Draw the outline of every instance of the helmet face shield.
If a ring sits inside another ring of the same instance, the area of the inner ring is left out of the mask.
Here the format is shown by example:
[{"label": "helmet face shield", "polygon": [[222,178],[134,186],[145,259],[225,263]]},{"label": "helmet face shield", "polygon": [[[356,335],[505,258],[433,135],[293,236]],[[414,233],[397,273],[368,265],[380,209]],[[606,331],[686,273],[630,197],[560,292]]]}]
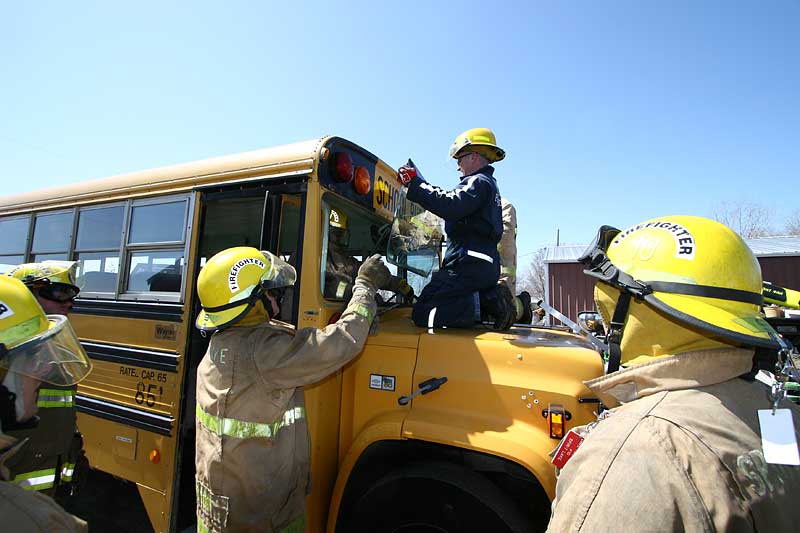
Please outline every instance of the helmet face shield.
[{"label": "helmet face shield", "polygon": [[588,266],[583,272],[590,276],[614,285],[617,279],[619,271],[608,258],[606,253],[612,240],[620,233],[620,230],[612,226],[604,225],[599,228],[597,235],[592,242],[578,259],[578,262]]},{"label": "helmet face shield", "polygon": [[87,376],[92,367],[91,362],[87,356],[66,317],[58,315],[49,315],[50,328],[46,332],[8,350],[0,362],[0,366],[9,372],[29,377],[38,381],[50,383],[57,386],[71,386],[77,384]]},{"label": "helmet face shield", "polygon": [[261,286],[265,289],[270,289],[293,286],[295,284],[297,275],[295,268],[279,257],[268,251],[260,251],[264,256],[270,262],[270,266],[261,277]]}]

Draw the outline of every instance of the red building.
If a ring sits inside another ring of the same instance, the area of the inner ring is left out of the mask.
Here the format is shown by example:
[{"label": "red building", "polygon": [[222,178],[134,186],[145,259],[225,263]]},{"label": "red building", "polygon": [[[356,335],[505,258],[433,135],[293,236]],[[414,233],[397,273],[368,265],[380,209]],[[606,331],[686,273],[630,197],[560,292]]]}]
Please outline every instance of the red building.
[{"label": "red building", "polygon": [[[545,248],[545,298],[548,303],[574,321],[579,312],[595,310],[593,294],[594,280],[583,273],[583,266],[576,261],[588,245],[559,245]],[[788,237],[769,237],[746,240],[761,265],[763,279],[777,285],[800,291],[800,235]]]}]

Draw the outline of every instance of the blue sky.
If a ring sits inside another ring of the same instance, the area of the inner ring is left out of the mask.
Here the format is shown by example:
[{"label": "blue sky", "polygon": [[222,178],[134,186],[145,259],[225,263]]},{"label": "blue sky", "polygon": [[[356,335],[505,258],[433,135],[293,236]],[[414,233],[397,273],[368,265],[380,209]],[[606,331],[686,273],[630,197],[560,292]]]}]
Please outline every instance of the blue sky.
[{"label": "blue sky", "polygon": [[502,193],[518,207],[520,256],[554,242],[559,229],[561,243],[587,243],[601,223],[624,226],[667,213],[711,216],[721,203],[750,202],[771,207],[773,227],[797,210],[800,152],[800,0],[738,1],[560,1],[478,2],[465,0],[386,2],[201,2],[32,2],[6,3],[0,23],[0,154],[3,195],[334,134],[356,141],[395,167],[412,157],[428,180],[442,186],[455,186],[459,174],[446,153],[455,135],[470,127],[491,127],[509,156],[495,168]]}]

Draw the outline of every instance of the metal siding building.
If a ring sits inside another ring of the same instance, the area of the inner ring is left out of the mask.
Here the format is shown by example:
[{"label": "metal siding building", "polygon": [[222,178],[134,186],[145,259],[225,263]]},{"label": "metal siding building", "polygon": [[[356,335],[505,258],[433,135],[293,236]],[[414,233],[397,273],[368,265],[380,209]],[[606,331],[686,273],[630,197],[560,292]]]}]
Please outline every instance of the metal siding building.
[{"label": "metal siding building", "polygon": [[553,307],[574,321],[580,311],[595,310],[593,294],[594,280],[583,273],[583,265],[576,261],[586,248],[586,245],[564,245],[545,248],[545,300]]},{"label": "metal siding building", "polygon": [[[576,320],[578,312],[595,309],[593,294],[594,280],[583,273],[583,266],[576,261],[588,245],[562,245],[545,248],[545,298],[548,303],[571,319]],[[780,286],[800,290],[800,235],[787,237],[769,237],[746,240],[761,266],[763,279]]]}]

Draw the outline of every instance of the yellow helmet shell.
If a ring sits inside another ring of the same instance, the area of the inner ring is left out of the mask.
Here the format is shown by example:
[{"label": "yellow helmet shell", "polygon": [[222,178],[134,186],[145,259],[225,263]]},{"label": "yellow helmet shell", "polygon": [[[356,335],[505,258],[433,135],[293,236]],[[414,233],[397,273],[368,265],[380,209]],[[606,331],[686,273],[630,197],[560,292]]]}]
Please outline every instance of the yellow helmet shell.
[{"label": "yellow helmet shell", "polygon": [[330,226],[333,227],[345,230],[348,229],[348,218],[346,214],[342,211],[333,208],[332,207],[330,211],[329,222]]},{"label": "yellow helmet shell", "polygon": [[197,283],[198,294],[203,310],[199,313],[195,324],[198,329],[205,331],[211,331],[230,325],[247,313],[255,302],[251,297],[256,290],[261,291],[294,285],[296,278],[296,271],[292,266],[268,251],[261,251],[251,247],[234,247],[222,251],[212,257],[200,271]]},{"label": "yellow helmet shell", "polygon": [[[646,221],[622,231],[612,240],[607,251],[608,258],[619,270],[644,283],[662,281],[733,289],[761,295],[762,279],[759,263],[745,242],[727,226],[710,219],[692,216],[667,216]],[[670,318],[693,329],[734,344],[753,346],[775,347],[777,334],[761,315],[758,304],[701,296],[654,291],[644,296],[645,302]]]},{"label": "yellow helmet shell", "polygon": [[20,280],[27,285],[33,285],[39,282],[52,283],[60,283],[73,286],[77,289],[76,276],[78,262],[74,261],[62,261],[49,260],[41,262],[22,264],[12,269],[6,274]]},{"label": "yellow helmet shell", "polygon": [[29,340],[48,331],[50,325],[44,312],[31,292],[20,280],[13,278],[0,276],[0,341],[9,349]]},{"label": "yellow helmet shell", "polygon": [[449,151],[450,157],[457,159],[462,153],[470,151],[478,153],[482,155],[490,162],[496,162],[505,158],[505,152],[497,144],[495,135],[489,128],[473,128],[462,133],[456,137]]},{"label": "yellow helmet shell", "polygon": [[6,276],[0,276],[0,341],[5,347],[7,351],[0,360],[0,370],[31,377],[37,380],[61,386],[70,386],[79,382],[91,372],[92,364],[66,318],[60,315],[46,315],[29,289],[20,280]]}]

